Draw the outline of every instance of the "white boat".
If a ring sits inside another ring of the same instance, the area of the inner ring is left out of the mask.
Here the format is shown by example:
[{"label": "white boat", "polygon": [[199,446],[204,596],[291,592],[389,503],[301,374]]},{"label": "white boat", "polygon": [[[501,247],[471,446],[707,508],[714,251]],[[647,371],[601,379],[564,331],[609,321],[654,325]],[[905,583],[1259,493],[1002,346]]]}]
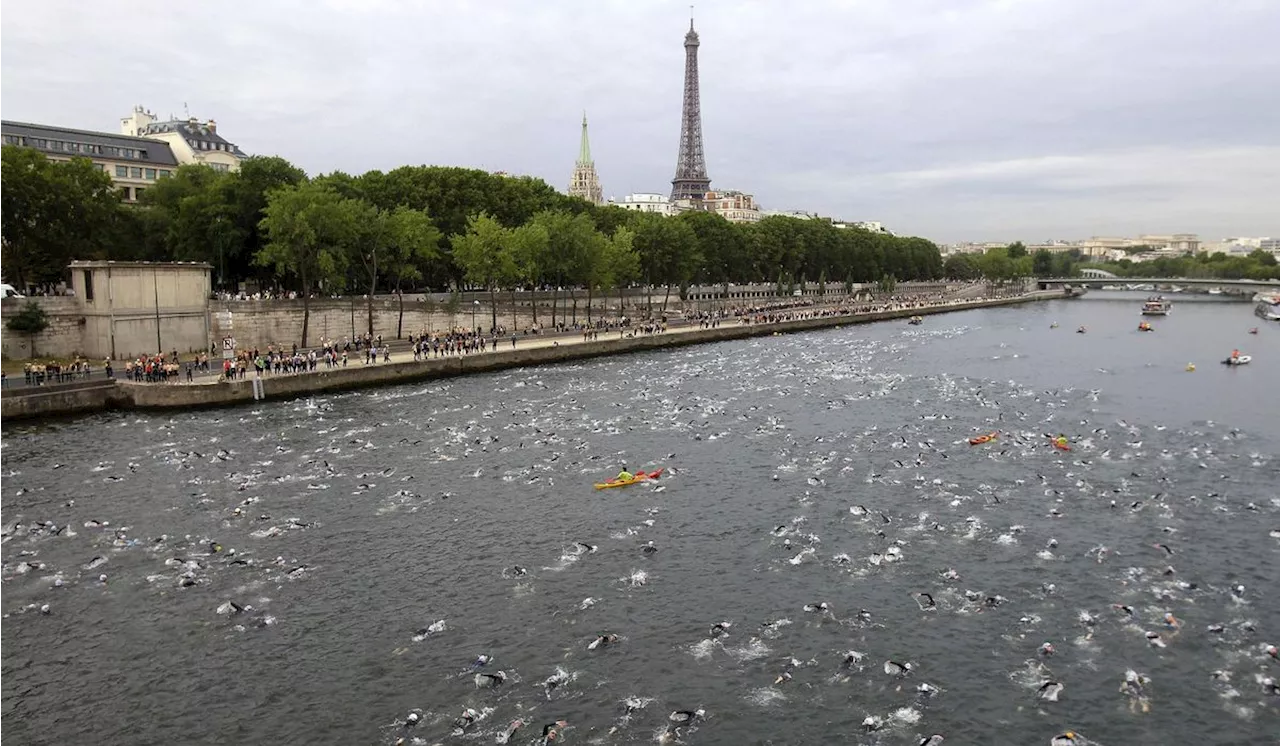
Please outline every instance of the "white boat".
[{"label": "white boat", "polygon": [[1251,361],[1251,356],[1247,355],[1241,355],[1237,357],[1230,357],[1222,361],[1224,365],[1233,366],[1248,365]]},{"label": "white boat", "polygon": [[1265,320],[1274,321],[1280,321],[1280,296],[1266,297],[1255,306],[1255,315]]},{"label": "white boat", "polygon": [[1185,288],[1178,286],[1174,285],[1170,287],[1170,292],[1175,293],[1179,293],[1184,292]]},{"label": "white boat", "polygon": [[1144,304],[1141,311],[1142,315],[1151,316],[1164,316],[1170,314],[1172,304],[1164,299],[1162,296],[1154,296],[1149,298]]},{"label": "white boat", "polygon": [[1207,292],[1211,295],[1220,295],[1224,292],[1221,288],[1216,287],[1210,288]]}]

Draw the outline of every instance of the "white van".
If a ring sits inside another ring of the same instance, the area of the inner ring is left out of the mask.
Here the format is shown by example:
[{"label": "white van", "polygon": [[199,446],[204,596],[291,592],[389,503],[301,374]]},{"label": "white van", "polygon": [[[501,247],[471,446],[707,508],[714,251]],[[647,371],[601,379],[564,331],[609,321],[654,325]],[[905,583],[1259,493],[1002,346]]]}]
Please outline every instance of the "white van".
[{"label": "white van", "polygon": [[16,291],[14,287],[6,283],[0,283],[0,300],[11,298],[21,298],[25,297]]}]

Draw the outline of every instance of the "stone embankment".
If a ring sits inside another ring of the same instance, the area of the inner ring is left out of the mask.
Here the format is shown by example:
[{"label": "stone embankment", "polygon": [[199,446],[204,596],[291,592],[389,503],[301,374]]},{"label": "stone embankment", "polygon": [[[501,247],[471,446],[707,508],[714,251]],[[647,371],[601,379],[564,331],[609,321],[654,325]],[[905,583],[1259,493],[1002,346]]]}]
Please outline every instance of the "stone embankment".
[{"label": "stone embankment", "polygon": [[119,379],[6,391],[0,401],[0,415],[6,421],[51,417],[112,409],[179,410],[250,403],[259,399],[286,399],[315,394],[457,376],[473,373],[556,363],[581,359],[767,335],[800,332],[857,324],[1064,297],[1061,291],[1031,293],[1007,298],[960,301],[920,308],[903,308],[869,313],[819,316],[767,323],[742,323],[736,319],[725,319],[715,328],[688,327],[650,335],[623,336],[613,331],[594,341],[581,341],[581,337],[535,342],[522,339],[523,346],[467,355],[323,369],[310,373],[188,384],[139,383]]}]

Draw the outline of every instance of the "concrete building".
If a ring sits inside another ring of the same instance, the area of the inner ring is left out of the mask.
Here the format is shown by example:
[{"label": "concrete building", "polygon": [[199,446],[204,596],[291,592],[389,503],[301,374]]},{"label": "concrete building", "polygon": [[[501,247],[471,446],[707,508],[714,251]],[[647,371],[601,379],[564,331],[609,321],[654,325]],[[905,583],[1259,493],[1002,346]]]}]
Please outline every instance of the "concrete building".
[{"label": "concrete building", "polygon": [[1164,249],[1174,252],[1179,255],[1189,253],[1200,253],[1200,241],[1197,234],[1168,234],[1156,235],[1148,234],[1139,236],[1137,240],[1138,244],[1152,247],[1159,250]]},{"label": "concrete building", "polygon": [[221,171],[238,171],[240,161],[248,156],[238,147],[218,134],[216,122],[211,119],[203,122],[193,118],[179,120],[171,116],[168,120],[159,121],[153,113],[141,106],[135,106],[130,117],[122,118],[120,128],[123,135],[162,141],[168,144],[180,164],[202,164]]},{"label": "concrete building", "polygon": [[610,199],[610,204],[629,210],[659,214],[665,216],[673,215],[675,210],[667,195],[654,193],[634,193],[625,196],[619,200]]},{"label": "concrete building", "polygon": [[3,121],[0,126],[3,144],[34,148],[53,160],[66,161],[77,157],[90,159],[96,167],[110,175],[126,202],[135,202],[142,193],[159,179],[170,176],[180,163],[168,143],[152,139],[9,121]]},{"label": "concrete building", "polygon": [[580,152],[571,176],[568,194],[598,205],[604,202],[602,189],[591,154],[589,143],[587,118],[584,111],[580,142]]},{"label": "concrete building", "polygon": [[752,223],[760,221],[763,216],[752,195],[734,190],[725,191],[710,191],[706,192],[702,201],[703,209],[717,213],[730,222],[739,223]]},{"label": "concrete building", "polygon": [[80,352],[91,358],[129,359],[146,354],[207,350],[210,338],[208,303],[211,292],[211,265],[204,263],[174,263],[75,261],[70,266],[73,286],[84,320]]}]

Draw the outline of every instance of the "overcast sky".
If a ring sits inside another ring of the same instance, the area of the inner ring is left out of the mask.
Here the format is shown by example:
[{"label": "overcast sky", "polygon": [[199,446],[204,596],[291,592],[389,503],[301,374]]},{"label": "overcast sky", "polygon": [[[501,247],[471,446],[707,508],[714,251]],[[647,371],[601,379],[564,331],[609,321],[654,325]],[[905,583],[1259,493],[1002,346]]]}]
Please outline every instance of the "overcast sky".
[{"label": "overcast sky", "polygon": [[[696,5],[705,151],[713,188],[748,190],[767,209],[802,209],[849,220],[880,220],[893,230],[943,241],[1069,238],[1194,231],[1206,238],[1280,233],[1280,0],[866,0],[859,2],[704,0]],[[404,164],[449,164],[538,176],[564,190],[577,154],[581,113],[589,113],[592,150],[606,197],[642,191],[669,192],[677,156],[688,3],[651,0],[438,0],[281,0],[144,3],[131,1],[5,0],[1,25],[3,118],[113,132],[136,103],[161,114],[217,119],[220,132],[250,154],[280,154],[310,172],[388,170]]]}]

